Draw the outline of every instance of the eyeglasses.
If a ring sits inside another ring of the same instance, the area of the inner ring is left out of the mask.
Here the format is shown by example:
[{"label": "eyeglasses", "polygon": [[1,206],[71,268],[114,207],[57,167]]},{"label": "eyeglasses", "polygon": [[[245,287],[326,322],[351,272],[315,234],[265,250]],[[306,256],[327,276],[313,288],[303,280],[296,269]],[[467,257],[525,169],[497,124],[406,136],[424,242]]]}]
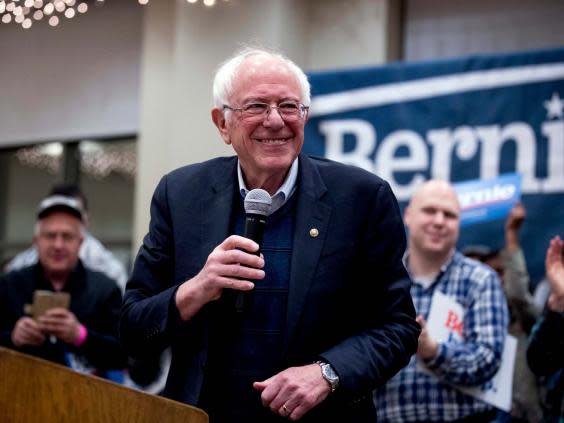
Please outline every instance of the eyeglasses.
[{"label": "eyeglasses", "polygon": [[63,243],[67,244],[77,240],[80,238],[78,235],[72,233],[62,232],[63,233],[55,232],[48,232],[50,231],[45,232],[41,231],[39,235],[42,238],[49,242],[53,243],[58,239],[56,238],[61,237]]},{"label": "eyeglasses", "polygon": [[272,109],[276,109],[284,121],[296,121],[304,118],[307,114],[309,107],[297,102],[291,101],[284,101],[275,106],[261,102],[254,102],[246,104],[239,108],[234,108],[224,104],[223,109],[225,109],[241,113],[243,119],[250,120],[263,120],[268,116]]}]

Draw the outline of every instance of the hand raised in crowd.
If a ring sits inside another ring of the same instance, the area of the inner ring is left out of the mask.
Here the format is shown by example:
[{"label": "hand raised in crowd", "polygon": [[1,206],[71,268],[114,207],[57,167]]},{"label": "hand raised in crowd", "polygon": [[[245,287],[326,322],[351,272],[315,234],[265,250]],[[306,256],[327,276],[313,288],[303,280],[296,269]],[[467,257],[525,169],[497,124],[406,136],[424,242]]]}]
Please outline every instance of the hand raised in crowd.
[{"label": "hand raised in crowd", "polygon": [[557,312],[564,312],[564,266],[562,254],[564,243],[558,235],[557,237],[552,238],[546,253],[545,265],[546,269],[546,276],[550,284],[551,292],[548,301],[548,308]]},{"label": "hand raised in crowd", "polygon": [[328,382],[323,378],[319,364],[311,364],[305,366],[289,368],[263,381],[254,383],[253,386],[256,390],[261,391],[261,398],[262,404],[273,412],[291,420],[299,420],[306,413],[324,400],[329,394],[331,390]]},{"label": "hand raised in crowd", "polygon": [[518,203],[517,202],[511,210],[507,218],[505,225],[505,230],[506,246],[507,250],[512,251],[519,249],[519,242],[518,233],[522,225],[526,218],[526,211],[522,204]]},{"label": "hand raised in crowd", "polygon": [[52,335],[66,343],[73,344],[78,339],[80,331],[80,324],[75,315],[70,311],[61,307],[57,308],[53,308],[48,310],[38,319],[40,328],[46,333]]},{"label": "hand raised in crowd", "polygon": [[12,342],[16,347],[33,346],[39,346],[43,344],[46,338],[40,327],[39,323],[30,317],[21,317],[16,323],[11,335]]},{"label": "hand raised in crowd", "polygon": [[251,253],[258,251],[259,246],[253,240],[236,235],[232,235],[226,239],[210,253],[202,270],[193,278],[182,284],[178,290],[175,298],[177,307],[183,320],[188,320],[192,317],[207,303],[220,298],[224,288],[228,288],[243,291],[249,291],[255,287],[251,280],[261,280],[266,276],[263,270],[264,264],[264,259]]},{"label": "hand raised in crowd", "polygon": [[429,360],[433,359],[436,355],[438,351],[438,343],[430,335],[428,330],[427,323],[423,316],[419,315],[416,319],[417,323],[421,326],[422,330],[419,336],[418,342],[418,346],[416,354],[418,357],[424,360]]}]

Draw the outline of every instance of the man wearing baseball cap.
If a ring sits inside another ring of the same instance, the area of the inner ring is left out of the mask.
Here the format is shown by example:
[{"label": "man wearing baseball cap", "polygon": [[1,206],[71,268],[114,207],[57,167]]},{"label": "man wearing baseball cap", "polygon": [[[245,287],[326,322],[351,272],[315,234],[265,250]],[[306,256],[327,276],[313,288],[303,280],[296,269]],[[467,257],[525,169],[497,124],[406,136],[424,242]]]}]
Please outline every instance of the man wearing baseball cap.
[{"label": "man wearing baseball cap", "polygon": [[[84,266],[103,273],[112,279],[116,281],[123,293],[128,276],[127,272],[123,264],[96,238],[86,229],[83,233],[84,239],[80,247],[79,256]],[[85,227],[89,225],[88,201],[84,194],[78,185],[70,183],[61,183],[53,186],[48,194],[48,197],[67,197],[77,200],[82,211],[82,220]],[[6,267],[8,271],[17,270],[35,264],[38,260],[37,248],[33,246],[18,254],[8,263]]]},{"label": "man wearing baseball cap", "polygon": [[[125,358],[119,344],[117,324],[121,302],[121,292],[115,282],[102,274],[85,268],[78,257],[84,231],[84,211],[80,202],[73,198],[53,194],[39,203],[33,241],[38,253],[38,263],[7,274],[0,277],[0,345],[15,349],[87,372],[101,371],[124,367]],[[33,318],[25,314],[26,304],[32,304],[34,293],[38,290],[69,293],[70,297],[69,308],[61,307],[51,308],[41,315]]]}]

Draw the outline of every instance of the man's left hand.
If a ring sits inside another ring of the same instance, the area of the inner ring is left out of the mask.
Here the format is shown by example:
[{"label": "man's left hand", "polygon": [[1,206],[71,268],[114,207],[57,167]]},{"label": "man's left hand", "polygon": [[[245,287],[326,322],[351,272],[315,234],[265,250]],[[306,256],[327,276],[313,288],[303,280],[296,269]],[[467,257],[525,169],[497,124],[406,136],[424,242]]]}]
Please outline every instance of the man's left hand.
[{"label": "man's left hand", "polygon": [[45,312],[39,319],[40,327],[46,332],[69,344],[74,344],[79,336],[80,330],[80,324],[75,315],[69,310],[62,308],[53,308]]},{"label": "man's left hand", "polygon": [[261,399],[264,406],[269,408],[275,413],[294,421],[300,419],[309,411],[327,398],[331,390],[328,382],[323,378],[319,364],[311,364],[305,366],[289,368],[277,374],[262,382],[256,382],[252,385],[255,389],[262,392]]}]

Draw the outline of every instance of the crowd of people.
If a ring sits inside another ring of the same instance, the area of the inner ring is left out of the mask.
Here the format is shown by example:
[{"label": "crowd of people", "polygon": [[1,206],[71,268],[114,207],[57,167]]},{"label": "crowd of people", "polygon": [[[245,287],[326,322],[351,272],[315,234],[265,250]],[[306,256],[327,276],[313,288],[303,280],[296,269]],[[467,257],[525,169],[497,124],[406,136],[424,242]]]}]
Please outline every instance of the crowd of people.
[{"label": "crowd of people", "polygon": [[[564,280],[563,241],[556,235],[546,250],[545,300],[535,300],[518,234],[527,215],[520,203],[511,210],[504,224],[505,246],[497,252],[484,245],[456,249],[460,231],[460,207],[455,190],[447,181],[431,180],[419,186],[402,215],[387,182],[360,169],[301,154],[310,100],[310,86],[303,71],[281,54],[248,48],[223,63],[215,75],[212,119],[223,141],[234,148],[236,156],[183,167],[162,177],[151,202],[151,223],[129,277],[123,265],[86,229],[89,219],[86,199],[78,187],[66,184],[56,186],[39,202],[32,247],[14,258],[0,277],[0,345],[106,378],[116,372],[137,387],[148,387],[163,373],[161,354],[169,350],[170,369],[161,395],[203,408],[214,422],[340,421],[369,422],[562,422],[564,418]],[[474,388],[486,386],[500,369],[507,334],[517,338],[511,411],[500,411],[472,393]],[[261,246],[246,236],[244,199],[249,191],[261,188],[273,198]],[[461,315],[448,316],[449,337],[439,338],[431,322],[432,306],[440,294],[452,302]],[[34,315],[38,292],[70,295],[70,302]],[[247,306],[241,310],[235,304],[242,298]]]}]

